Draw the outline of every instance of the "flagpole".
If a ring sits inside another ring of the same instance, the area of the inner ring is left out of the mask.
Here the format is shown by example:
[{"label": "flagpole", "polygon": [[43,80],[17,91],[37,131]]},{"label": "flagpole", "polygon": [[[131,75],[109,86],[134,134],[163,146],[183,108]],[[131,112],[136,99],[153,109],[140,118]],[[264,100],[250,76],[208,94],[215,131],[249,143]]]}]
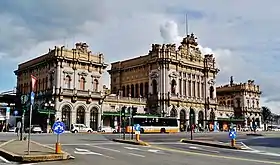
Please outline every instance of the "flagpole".
[{"label": "flagpole", "polygon": [[31,86],[30,101],[30,106],[29,121],[29,125],[28,140],[28,155],[30,155],[30,148],[31,134],[32,116],[33,106],[35,97],[35,93],[33,92],[35,88],[37,79],[35,76],[31,75]]},{"label": "flagpole", "polygon": [[30,155],[30,147],[31,133],[31,129],[32,115],[32,106],[33,106],[31,102],[30,109],[30,113],[29,120],[30,118],[29,122],[29,126],[28,139],[28,155]]}]

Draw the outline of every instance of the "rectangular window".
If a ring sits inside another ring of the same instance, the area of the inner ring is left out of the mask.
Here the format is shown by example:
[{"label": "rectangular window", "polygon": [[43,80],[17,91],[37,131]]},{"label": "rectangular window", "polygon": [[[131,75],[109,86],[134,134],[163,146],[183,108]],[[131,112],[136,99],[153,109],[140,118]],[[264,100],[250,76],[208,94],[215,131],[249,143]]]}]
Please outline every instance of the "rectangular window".
[{"label": "rectangular window", "polygon": [[200,92],[201,92],[200,89],[200,84],[201,83],[197,82],[197,96],[199,99],[201,95]]},{"label": "rectangular window", "polygon": [[186,85],[187,81],[185,80],[183,80],[183,95],[186,96],[187,94],[186,90],[187,84]]},{"label": "rectangular window", "polygon": [[196,83],[197,82],[193,81],[193,87],[192,90],[193,88],[192,94],[193,92],[193,97],[196,97]]},{"label": "rectangular window", "polygon": [[179,83],[179,94],[182,95],[182,80],[180,78]]}]

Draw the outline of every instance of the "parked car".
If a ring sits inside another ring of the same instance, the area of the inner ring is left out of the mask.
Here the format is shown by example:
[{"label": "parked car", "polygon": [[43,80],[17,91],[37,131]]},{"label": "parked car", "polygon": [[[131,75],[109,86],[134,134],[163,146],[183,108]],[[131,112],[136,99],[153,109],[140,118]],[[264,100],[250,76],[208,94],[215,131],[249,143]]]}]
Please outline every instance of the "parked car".
[{"label": "parked car", "polygon": [[17,128],[15,127],[11,127],[10,129],[9,127],[9,132],[16,132],[17,130]]},{"label": "parked car", "polygon": [[256,131],[263,131],[265,129],[262,127],[258,127],[257,126]]},{"label": "parked car", "polygon": [[[40,125],[32,125],[31,128],[31,133],[43,133],[43,131]],[[29,132],[29,128],[26,128],[25,131],[27,134]]]},{"label": "parked car", "polygon": [[108,132],[115,133],[118,131],[116,129],[109,126],[104,126],[101,130],[101,132]]},{"label": "parked car", "polygon": [[74,133],[83,132],[87,132],[90,133],[94,131],[89,127],[88,127],[84,124],[71,124],[71,132]]}]

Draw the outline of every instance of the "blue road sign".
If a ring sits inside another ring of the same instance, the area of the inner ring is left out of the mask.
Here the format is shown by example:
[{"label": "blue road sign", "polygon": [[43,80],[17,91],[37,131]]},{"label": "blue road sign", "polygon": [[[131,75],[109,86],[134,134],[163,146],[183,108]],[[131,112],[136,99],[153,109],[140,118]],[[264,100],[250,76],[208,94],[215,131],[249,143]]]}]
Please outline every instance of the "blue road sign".
[{"label": "blue road sign", "polygon": [[135,131],[140,131],[141,127],[139,124],[135,124],[134,127]]},{"label": "blue road sign", "polygon": [[14,112],[15,117],[16,116],[18,115],[18,111],[16,109]]},{"label": "blue road sign", "polygon": [[237,135],[236,136],[236,131],[232,130],[229,132],[229,136],[231,139],[235,139]]},{"label": "blue road sign", "polygon": [[31,102],[32,106],[34,104],[35,94],[32,90],[30,97]]},{"label": "blue road sign", "polygon": [[59,135],[63,133],[64,133],[66,127],[64,123],[60,121],[56,121],[53,125],[52,130],[53,128],[54,133]]}]

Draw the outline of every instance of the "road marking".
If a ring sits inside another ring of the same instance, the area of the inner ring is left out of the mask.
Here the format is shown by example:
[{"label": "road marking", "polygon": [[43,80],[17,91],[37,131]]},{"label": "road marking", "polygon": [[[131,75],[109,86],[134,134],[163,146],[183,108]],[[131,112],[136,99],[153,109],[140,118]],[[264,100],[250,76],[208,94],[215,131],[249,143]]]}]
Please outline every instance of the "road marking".
[{"label": "road marking", "polygon": [[130,150],[140,150],[142,149],[131,147],[123,147]]},{"label": "road marking", "polygon": [[188,148],[193,149],[198,149],[198,147],[191,146]]},{"label": "road marking", "polygon": [[[65,143],[67,144],[60,144],[63,146],[74,146],[89,145],[122,145],[119,143],[111,142],[108,142],[104,143],[67,143],[69,144]],[[45,144],[44,145],[52,146],[55,144]]]},{"label": "road marking", "polygon": [[115,149],[108,148],[97,146],[90,146],[93,147],[105,150],[116,152],[121,152],[119,150],[115,150]]},{"label": "road marking", "polygon": [[255,162],[267,164],[276,164],[280,165],[280,162],[276,162],[270,161],[260,160],[245,158],[232,157],[228,156],[216,155],[203,153],[193,152],[185,151],[176,149],[168,148],[163,147],[153,146],[153,148],[164,150],[172,152],[174,152],[186,154],[193,155],[204,156],[216,158],[222,158],[232,160],[246,161],[251,162]]},{"label": "road marking", "polygon": [[[180,142],[150,142],[152,143],[148,143],[151,144],[183,144]],[[149,146],[144,146],[147,147]]]},{"label": "road marking", "polygon": [[146,156],[138,154],[132,153],[127,153],[134,156],[143,157],[144,157]]},{"label": "road marking", "polygon": [[216,153],[221,153],[219,151],[209,150],[197,147],[193,146],[191,146],[188,148],[202,151],[204,151]]},{"label": "road marking", "polygon": [[99,153],[90,151],[86,149],[76,148],[74,149],[77,150],[73,152],[76,154],[87,155],[95,155],[102,156],[108,158],[113,159],[115,158]]},{"label": "road marking", "polygon": [[11,162],[1,156],[0,155],[0,160],[1,160],[6,163],[11,163]]},{"label": "road marking", "polygon": [[150,149],[147,151],[155,153],[159,153],[160,151],[161,150]]}]

